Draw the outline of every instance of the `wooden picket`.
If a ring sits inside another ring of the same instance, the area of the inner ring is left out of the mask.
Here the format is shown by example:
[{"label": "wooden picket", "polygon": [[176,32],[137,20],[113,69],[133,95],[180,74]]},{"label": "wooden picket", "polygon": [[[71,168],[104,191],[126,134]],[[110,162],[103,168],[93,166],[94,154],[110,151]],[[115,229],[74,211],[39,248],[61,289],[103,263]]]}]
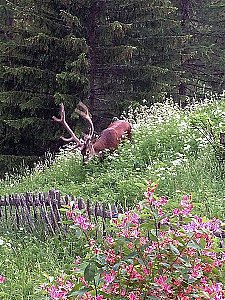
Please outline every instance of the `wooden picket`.
[{"label": "wooden picket", "polygon": [[60,208],[64,205],[71,203],[75,204],[81,210],[85,210],[90,219],[97,225],[101,224],[102,232],[104,234],[106,227],[106,220],[109,219],[117,218],[119,213],[121,213],[125,210],[119,205],[107,203],[91,203],[89,200],[85,201],[80,198],[78,199],[73,196],[66,195],[62,196],[58,190],[52,190],[47,193],[42,192],[34,193],[29,193],[0,196],[0,220],[2,227],[11,228],[18,230],[22,229],[29,232],[37,232],[41,229],[46,235],[60,233],[66,234],[67,226],[63,224],[62,220],[65,220],[65,213],[60,212]]}]

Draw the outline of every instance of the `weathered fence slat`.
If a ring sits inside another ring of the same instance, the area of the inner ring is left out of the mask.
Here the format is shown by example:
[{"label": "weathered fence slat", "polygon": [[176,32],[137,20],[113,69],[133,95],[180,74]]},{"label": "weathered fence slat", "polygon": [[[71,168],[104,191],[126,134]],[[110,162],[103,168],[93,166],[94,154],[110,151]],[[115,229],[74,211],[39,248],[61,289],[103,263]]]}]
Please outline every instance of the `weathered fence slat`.
[{"label": "weathered fence slat", "polygon": [[104,236],[106,233],[107,219],[117,218],[119,213],[123,211],[121,206],[114,204],[107,204],[93,203],[89,200],[85,201],[81,198],[77,198],[69,195],[61,196],[60,191],[52,190],[47,193],[32,193],[28,192],[24,194],[7,195],[2,197],[0,195],[0,222],[4,222],[9,229],[10,226],[16,229],[23,229],[29,232],[38,232],[39,229],[43,230],[46,235],[55,233],[64,234],[68,231],[68,225],[62,223],[66,217],[59,209],[64,205],[70,205],[71,208],[75,207],[85,212],[90,220],[93,220],[96,225],[96,235],[100,234]]},{"label": "weathered fence slat", "polygon": [[48,227],[46,223],[46,219],[44,209],[43,211],[43,206],[41,200],[41,194],[42,193],[38,194],[36,199],[40,214],[40,217],[44,226],[44,232],[49,232]]}]

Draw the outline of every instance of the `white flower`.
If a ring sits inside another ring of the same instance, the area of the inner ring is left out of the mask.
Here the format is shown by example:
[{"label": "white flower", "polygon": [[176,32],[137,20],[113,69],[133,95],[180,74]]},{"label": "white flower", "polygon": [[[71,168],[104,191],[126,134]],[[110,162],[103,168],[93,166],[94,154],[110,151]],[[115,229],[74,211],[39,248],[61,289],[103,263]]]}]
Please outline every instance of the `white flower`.
[{"label": "white flower", "polygon": [[187,145],[184,147],[184,151],[188,151],[191,147],[190,145]]}]

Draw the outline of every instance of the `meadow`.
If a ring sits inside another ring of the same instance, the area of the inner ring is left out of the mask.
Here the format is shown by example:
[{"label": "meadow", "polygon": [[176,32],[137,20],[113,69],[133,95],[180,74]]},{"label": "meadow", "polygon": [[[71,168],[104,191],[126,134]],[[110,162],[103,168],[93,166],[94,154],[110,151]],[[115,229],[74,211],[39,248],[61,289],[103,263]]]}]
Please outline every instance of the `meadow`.
[{"label": "meadow", "polygon": [[[87,166],[83,166],[80,154],[71,150],[71,145],[66,147],[53,159],[50,154],[46,154],[46,163],[40,163],[32,170],[25,169],[23,175],[9,175],[0,182],[0,195],[20,193],[27,191],[47,191],[53,188],[59,190],[63,194],[71,194],[93,201],[119,203],[125,207],[132,207],[143,199],[143,194],[146,190],[147,182],[151,180],[159,185],[158,193],[167,197],[170,201],[169,207],[176,207],[184,194],[190,194],[193,200],[194,212],[204,217],[225,219],[225,162],[224,147],[220,143],[219,134],[225,131],[225,97],[208,96],[200,102],[194,102],[183,110],[168,100],[165,104],[156,104],[150,108],[143,106],[130,110],[127,115],[133,126],[133,135],[131,141],[124,141],[114,154],[108,154],[102,163],[96,157]],[[0,231],[0,275],[4,275],[7,279],[5,283],[0,285],[0,299],[49,299],[40,292],[40,286],[46,279],[56,275],[70,266],[76,256],[83,251],[83,240],[70,235],[65,240],[58,237],[31,236],[22,231],[14,232],[9,228]]]}]

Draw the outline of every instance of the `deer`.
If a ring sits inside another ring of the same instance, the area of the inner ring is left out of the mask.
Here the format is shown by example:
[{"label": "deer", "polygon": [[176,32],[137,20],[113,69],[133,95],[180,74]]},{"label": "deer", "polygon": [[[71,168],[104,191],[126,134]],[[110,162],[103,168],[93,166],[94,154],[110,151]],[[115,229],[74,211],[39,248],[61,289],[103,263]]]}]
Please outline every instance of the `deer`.
[{"label": "deer", "polygon": [[102,161],[104,151],[108,150],[111,152],[115,151],[118,147],[120,143],[123,138],[127,137],[131,140],[131,124],[126,120],[118,120],[114,121],[105,129],[101,132],[99,137],[96,139],[93,138],[94,132],[94,126],[87,106],[83,103],[79,102],[75,111],[77,114],[87,121],[89,126],[90,126],[88,134],[83,134],[83,138],[78,138],[66,121],[65,110],[63,102],[60,105],[60,119],[54,116],[52,117],[54,121],[62,125],[71,136],[68,138],[61,136],[61,139],[67,142],[75,142],[75,146],[74,149],[78,149],[81,153],[83,158],[83,165],[86,165],[94,156],[98,156]]}]

